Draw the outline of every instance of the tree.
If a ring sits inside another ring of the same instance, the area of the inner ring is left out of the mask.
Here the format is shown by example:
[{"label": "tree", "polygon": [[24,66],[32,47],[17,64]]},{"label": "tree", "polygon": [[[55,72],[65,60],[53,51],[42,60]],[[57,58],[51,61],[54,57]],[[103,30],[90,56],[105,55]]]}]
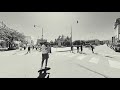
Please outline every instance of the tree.
[{"label": "tree", "polygon": [[57,39],[55,39],[54,43],[56,44],[60,41],[63,46],[70,46],[71,38],[68,36],[60,35],[62,36],[59,35]]},{"label": "tree", "polygon": [[9,48],[12,48],[12,43],[13,45],[15,40],[16,41],[26,42],[25,39],[25,35],[21,33],[20,33],[17,31],[13,29],[11,29],[4,24],[3,25],[5,26],[1,26],[0,29],[0,39],[5,40],[8,44]]}]

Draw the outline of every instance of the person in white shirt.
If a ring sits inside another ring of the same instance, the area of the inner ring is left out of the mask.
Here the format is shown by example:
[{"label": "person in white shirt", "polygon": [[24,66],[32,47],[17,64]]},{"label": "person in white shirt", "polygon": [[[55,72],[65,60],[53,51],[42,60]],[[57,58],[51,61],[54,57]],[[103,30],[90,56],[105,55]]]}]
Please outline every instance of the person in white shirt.
[{"label": "person in white shirt", "polygon": [[47,68],[48,59],[49,57],[47,45],[45,45],[45,43],[41,46],[42,56],[41,69],[43,68],[43,64],[46,59],[45,68]]}]

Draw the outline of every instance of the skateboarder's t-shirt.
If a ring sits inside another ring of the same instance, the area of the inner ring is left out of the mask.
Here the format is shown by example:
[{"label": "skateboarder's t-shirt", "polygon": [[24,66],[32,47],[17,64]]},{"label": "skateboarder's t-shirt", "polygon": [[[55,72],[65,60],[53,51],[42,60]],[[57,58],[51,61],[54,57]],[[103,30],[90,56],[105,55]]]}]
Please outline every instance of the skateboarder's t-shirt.
[{"label": "skateboarder's t-shirt", "polygon": [[43,44],[41,48],[42,50],[42,54],[47,54],[48,52],[47,47],[44,45]]}]

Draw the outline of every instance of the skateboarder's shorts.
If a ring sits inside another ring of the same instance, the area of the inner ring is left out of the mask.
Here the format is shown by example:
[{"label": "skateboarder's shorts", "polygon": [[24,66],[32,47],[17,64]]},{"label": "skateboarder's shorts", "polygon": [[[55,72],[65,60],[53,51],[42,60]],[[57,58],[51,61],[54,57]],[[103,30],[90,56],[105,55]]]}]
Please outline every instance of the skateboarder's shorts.
[{"label": "skateboarder's shorts", "polygon": [[48,53],[46,54],[42,54],[43,61],[44,60],[49,58],[49,57]]}]

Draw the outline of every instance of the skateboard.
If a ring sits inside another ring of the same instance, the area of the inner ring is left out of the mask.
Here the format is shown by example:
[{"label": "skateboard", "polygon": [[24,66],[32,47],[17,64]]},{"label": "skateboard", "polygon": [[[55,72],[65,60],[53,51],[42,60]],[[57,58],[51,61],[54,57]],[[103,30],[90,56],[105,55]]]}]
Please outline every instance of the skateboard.
[{"label": "skateboard", "polygon": [[41,69],[37,72],[47,71],[51,69],[50,67],[46,67],[48,68]]}]

